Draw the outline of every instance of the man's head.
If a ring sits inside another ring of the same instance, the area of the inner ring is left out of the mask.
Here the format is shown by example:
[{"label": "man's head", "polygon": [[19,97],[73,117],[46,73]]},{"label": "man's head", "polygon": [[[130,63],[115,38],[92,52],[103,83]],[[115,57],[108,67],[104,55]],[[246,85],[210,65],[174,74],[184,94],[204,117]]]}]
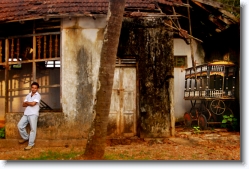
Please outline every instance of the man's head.
[{"label": "man's head", "polygon": [[31,85],[31,89],[32,93],[36,93],[38,91],[39,85],[37,82],[33,82]]}]

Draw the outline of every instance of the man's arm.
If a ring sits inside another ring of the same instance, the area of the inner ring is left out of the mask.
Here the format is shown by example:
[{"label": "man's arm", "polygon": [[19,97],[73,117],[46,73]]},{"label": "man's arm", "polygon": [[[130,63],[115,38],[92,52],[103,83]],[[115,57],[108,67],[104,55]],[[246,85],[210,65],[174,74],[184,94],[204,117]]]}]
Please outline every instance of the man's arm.
[{"label": "man's arm", "polygon": [[27,105],[28,107],[27,102],[23,102],[23,107],[27,107]]},{"label": "man's arm", "polygon": [[32,102],[25,102],[23,103],[23,107],[32,106],[34,106],[38,103],[34,101]]}]

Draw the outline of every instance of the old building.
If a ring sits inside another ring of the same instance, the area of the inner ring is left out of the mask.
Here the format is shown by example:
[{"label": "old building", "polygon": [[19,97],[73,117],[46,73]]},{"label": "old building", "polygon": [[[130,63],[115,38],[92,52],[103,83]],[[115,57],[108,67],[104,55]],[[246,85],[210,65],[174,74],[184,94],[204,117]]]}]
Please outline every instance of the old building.
[{"label": "old building", "polygon": [[[23,113],[22,102],[29,91],[31,82],[36,81],[40,84],[40,91],[42,98],[41,108],[38,126],[37,139],[86,139],[93,116],[93,107],[95,99],[95,94],[98,87],[98,76],[100,55],[103,39],[103,32],[106,25],[106,17],[108,5],[108,0],[85,1],[77,0],[56,0],[52,1],[24,0],[11,3],[7,0],[1,0],[0,5],[0,88],[0,119],[5,119],[6,133],[6,139],[19,138],[18,131],[16,125]],[[180,120],[190,105],[183,100],[183,89],[184,81],[182,70],[191,65],[191,51],[189,43],[189,38],[195,38],[192,42],[196,63],[204,63],[205,53],[201,39],[211,31],[209,30],[198,30],[199,22],[193,26],[193,36],[188,32],[189,26],[188,10],[189,4],[180,0],[162,0],[158,1],[144,0],[127,0],[117,56],[108,129],[108,136],[113,137],[123,136],[128,137],[134,136],[145,137],[166,137],[174,135],[174,128],[175,118]],[[236,21],[228,22],[222,26],[214,26],[210,29],[217,32],[226,30],[226,25],[237,25]],[[191,1],[192,5],[196,5],[195,9],[203,8],[213,10],[214,6],[208,7],[198,1],[199,6]],[[218,13],[214,18],[224,15]],[[195,15],[194,22],[199,19]],[[222,20],[214,23],[224,22]]]}]

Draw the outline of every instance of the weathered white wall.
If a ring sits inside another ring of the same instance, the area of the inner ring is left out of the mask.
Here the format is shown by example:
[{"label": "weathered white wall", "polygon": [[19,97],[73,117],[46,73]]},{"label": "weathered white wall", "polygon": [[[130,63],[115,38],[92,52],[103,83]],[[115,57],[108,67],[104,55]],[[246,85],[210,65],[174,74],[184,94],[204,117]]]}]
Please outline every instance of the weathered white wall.
[{"label": "weathered white wall", "polygon": [[67,120],[73,122],[77,118],[79,114],[84,114],[81,120],[83,122],[91,119],[92,111],[94,103],[94,99],[97,87],[97,82],[100,60],[100,54],[102,46],[103,40],[103,32],[106,25],[106,18],[96,18],[96,20],[89,17],[81,18],[64,19],[62,22],[61,54],[62,66],[61,72],[62,76],[61,83],[62,90],[61,101],[64,115],[67,117]]},{"label": "weathered white wall", "polygon": [[[175,115],[176,121],[181,121],[183,118],[184,113],[190,110],[191,106],[190,101],[188,100],[184,101],[184,93],[185,77],[185,73],[184,69],[180,68],[174,68],[174,103]],[[180,55],[186,55],[187,57],[187,67],[192,67],[191,53],[190,46],[191,45],[186,44],[184,40],[182,39],[174,39],[174,54],[175,56]],[[204,52],[202,47],[200,43],[196,41],[193,41],[194,57],[197,63],[197,65],[205,63],[204,62]]]}]

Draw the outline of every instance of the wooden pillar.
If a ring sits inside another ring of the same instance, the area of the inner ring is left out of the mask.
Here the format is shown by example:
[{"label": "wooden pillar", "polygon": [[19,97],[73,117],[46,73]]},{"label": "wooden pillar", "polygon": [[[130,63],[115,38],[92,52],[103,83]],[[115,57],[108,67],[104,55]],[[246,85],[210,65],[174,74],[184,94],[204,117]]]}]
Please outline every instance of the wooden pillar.
[{"label": "wooden pillar", "polygon": [[[36,36],[33,36],[33,53],[32,68],[32,77],[34,83],[36,80],[36,61],[35,63],[36,55]],[[35,34],[35,23],[34,21],[33,30],[33,34]]]},{"label": "wooden pillar", "polygon": [[9,98],[9,94],[8,96],[9,89],[8,91],[9,87],[9,41],[7,38],[5,41],[5,113],[9,112],[8,111],[9,106],[8,106],[9,104],[8,100]]},{"label": "wooden pillar", "polygon": [[0,63],[2,63],[2,40],[0,40]]}]

